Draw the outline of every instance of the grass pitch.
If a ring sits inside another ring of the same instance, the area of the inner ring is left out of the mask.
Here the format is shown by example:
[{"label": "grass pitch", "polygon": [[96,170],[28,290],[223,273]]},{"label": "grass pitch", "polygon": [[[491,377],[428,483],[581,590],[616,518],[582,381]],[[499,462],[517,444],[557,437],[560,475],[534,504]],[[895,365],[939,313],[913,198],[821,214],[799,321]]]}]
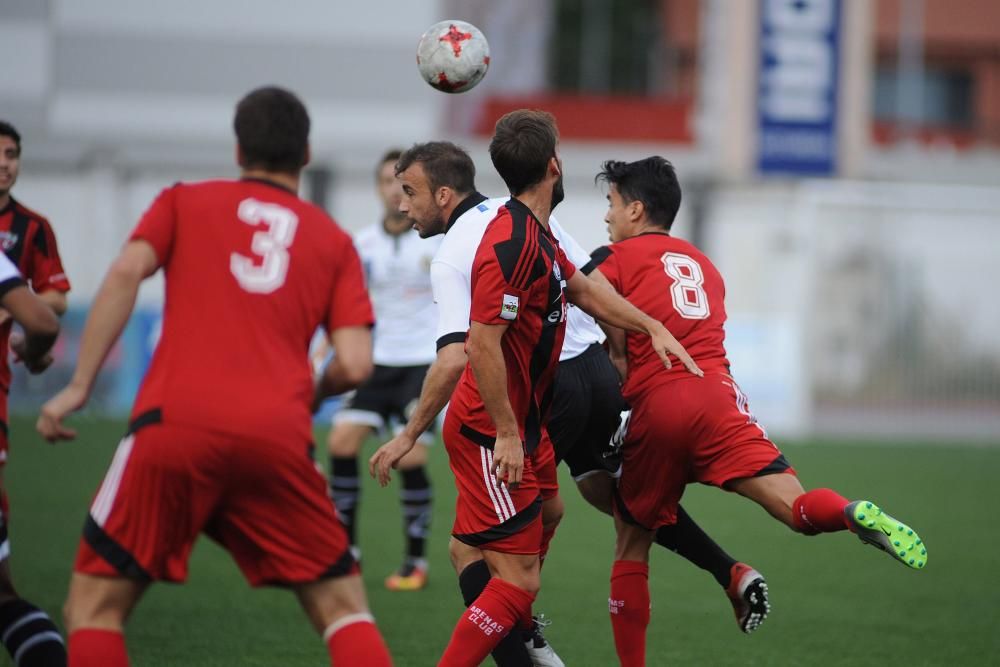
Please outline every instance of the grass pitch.
[{"label": "grass pitch", "polygon": [[[652,616],[647,656],[650,665],[977,665],[993,663],[1000,654],[1000,503],[995,483],[1000,470],[1000,447],[814,442],[781,445],[807,487],[829,486],[852,498],[870,498],[918,530],[928,546],[930,560],[925,571],[911,571],[847,533],[807,538],[793,534],[746,500],[707,487],[690,487],[683,502],[691,515],[729,552],[763,572],[771,589],[772,615],[752,637],[739,634],[727,599],[711,577],[673,554],[655,551],[651,563]],[[154,585],[130,621],[127,638],[133,664],[142,666],[327,665],[326,652],[288,592],[272,589],[250,590],[227,554],[206,538],[195,548],[188,585]],[[73,443],[50,447],[33,432],[31,419],[13,419],[11,425],[12,450],[5,477],[11,504],[12,567],[19,592],[58,618],[83,518],[124,427],[118,422],[79,418],[80,437]],[[398,564],[402,548],[401,521],[396,488],[383,490],[366,478],[360,516],[365,579],[373,609],[398,666],[436,665],[462,607],[455,578],[448,565],[446,549],[455,491],[442,446],[434,448],[431,459],[436,498],[429,588],[419,593],[388,593],[381,581]],[[546,634],[569,667],[617,665],[606,607],[613,540],[612,522],[584,504],[561,469],[567,511],[543,571],[543,589],[535,606],[554,621]],[[3,652],[0,665],[13,664]]]}]

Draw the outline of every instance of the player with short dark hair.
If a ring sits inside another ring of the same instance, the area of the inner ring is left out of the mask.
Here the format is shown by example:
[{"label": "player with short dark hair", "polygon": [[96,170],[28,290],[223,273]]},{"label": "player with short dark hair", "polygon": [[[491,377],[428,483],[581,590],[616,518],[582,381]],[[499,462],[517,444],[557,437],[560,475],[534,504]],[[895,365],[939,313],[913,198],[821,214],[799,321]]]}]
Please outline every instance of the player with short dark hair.
[{"label": "player with short dark hair", "polygon": [[[357,566],[313,458],[311,406],[316,396],[340,393],[360,384],[371,373],[371,307],[365,292],[360,262],[350,239],[321,209],[297,197],[300,173],[308,159],[308,114],[296,95],[274,87],[252,90],[237,106],[235,121],[241,179],[176,184],[160,193],[109,270],[90,309],[72,382],[42,407],[37,429],[50,442],[75,437],[61,421],[86,403],[102,362],[126,323],[142,281],[163,267],[166,276],[163,333],[133,407],[131,421],[87,516],[64,609],[72,665],[118,667],[128,664],[123,632],[125,621],[151,582],[185,580],[189,553],[200,533],[207,534],[229,551],[251,586],[278,585],[292,588],[315,629],[323,635],[333,665],[386,666],[392,662],[368,608]],[[337,354],[314,387],[308,355],[308,342],[319,325],[326,329]]]},{"label": "player with short dark hair", "polygon": [[[19,276],[23,276],[35,294],[54,314],[52,319],[66,311],[66,295],[70,286],[62,267],[53,230],[46,219],[14,199],[10,193],[19,175],[21,152],[21,135],[14,126],[5,121],[0,121],[0,242],[4,255],[3,259],[12,262]],[[18,318],[5,305],[0,311],[0,638],[16,662],[23,666],[65,664],[65,650],[58,630],[46,614],[19,596],[12,583],[9,562],[10,546],[7,534],[9,507],[3,483],[3,473],[8,453],[8,397],[11,381],[8,350],[18,339],[11,332],[12,323]]]},{"label": "player with short dark hair", "polygon": [[607,182],[609,207],[605,218],[612,244],[593,252],[593,262],[621,295],[675,331],[705,373],[703,379],[662,367],[637,335],[626,333],[628,373],[622,392],[633,409],[623,448],[623,466],[616,497],[616,554],[611,580],[610,613],[617,651],[622,666],[645,665],[645,632],[649,622],[648,553],[657,528],[675,523],[679,500],[687,483],[698,481],[738,493],[760,504],[769,514],[796,531],[807,535],[850,530],[913,569],[925,567],[927,551],[914,530],[889,516],[871,501],[851,501],[825,487],[805,492],[792,467],[751,413],[746,397],[731,376],[724,344],[724,282],[714,264],[692,244],[669,234],[680,200],[680,191],[673,165],[657,156],[633,162],[607,161],[597,179]]},{"label": "player with short dark hair", "polygon": [[[353,239],[365,269],[367,287],[376,315],[373,350],[375,368],[372,377],[347,398],[335,414],[327,443],[330,460],[330,487],[340,519],[347,530],[355,557],[361,559],[357,539],[358,511],[361,492],[357,456],[366,438],[375,432],[395,432],[404,428],[435,352],[434,338],[437,316],[430,281],[430,264],[440,243],[438,239],[422,239],[399,209],[402,191],[394,170],[403,151],[392,149],[381,156],[375,174],[378,193],[383,206],[382,220],[357,232]],[[418,439],[420,446],[413,448],[400,463],[401,486],[400,490],[405,553],[401,566],[385,579],[388,590],[403,591],[421,590],[426,584],[428,569],[426,549],[432,511],[432,486],[426,467],[429,446],[435,441],[433,423]]]}]

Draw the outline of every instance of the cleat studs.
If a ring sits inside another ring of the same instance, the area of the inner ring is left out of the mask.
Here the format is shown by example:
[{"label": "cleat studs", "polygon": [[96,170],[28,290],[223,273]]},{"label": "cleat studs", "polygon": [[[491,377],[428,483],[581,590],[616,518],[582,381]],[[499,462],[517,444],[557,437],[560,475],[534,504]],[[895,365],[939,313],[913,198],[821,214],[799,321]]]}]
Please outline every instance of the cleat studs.
[{"label": "cleat studs", "polygon": [[871,509],[873,506],[874,505],[870,502],[867,502],[865,505],[866,508]]},{"label": "cleat studs", "polygon": [[863,513],[859,513],[857,516],[858,520],[862,520],[862,522],[865,518],[865,514]]},{"label": "cleat studs", "polygon": [[898,541],[894,541],[894,545],[898,547],[899,546],[901,546],[901,543],[897,540]]},{"label": "cleat studs", "polygon": [[922,544],[922,540],[917,538],[916,543],[918,545]]},{"label": "cleat studs", "polygon": [[926,549],[921,549],[921,555],[926,555]]},{"label": "cleat studs", "polygon": [[897,530],[901,532],[903,529],[903,525],[899,524],[897,527]]},{"label": "cleat studs", "polygon": [[869,521],[867,525],[868,525],[869,528],[873,528],[875,526],[875,522],[873,521]]},{"label": "cleat studs", "polygon": [[917,563],[918,568],[923,568],[923,567],[925,563],[922,561],[921,561]]},{"label": "cleat studs", "polygon": [[905,551],[900,551],[899,554],[900,557],[905,557],[906,555]]},{"label": "cleat studs", "polygon": [[912,536],[914,534],[912,529],[906,531],[908,536]]},{"label": "cleat studs", "polygon": [[911,558],[908,562],[911,565],[913,565],[915,561],[915,560]]}]

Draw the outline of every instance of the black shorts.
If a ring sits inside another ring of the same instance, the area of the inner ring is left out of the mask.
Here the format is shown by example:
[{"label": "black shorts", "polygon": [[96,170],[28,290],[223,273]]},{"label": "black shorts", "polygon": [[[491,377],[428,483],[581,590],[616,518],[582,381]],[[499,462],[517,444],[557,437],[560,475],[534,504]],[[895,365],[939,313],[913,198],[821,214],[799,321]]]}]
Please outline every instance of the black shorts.
[{"label": "black shorts", "polygon": [[609,443],[618,426],[621,412],[626,407],[620,391],[619,377],[606,352],[600,344],[594,344],[578,356],[560,363],[554,383],[553,398],[549,413],[548,432],[554,446],[557,461],[565,461],[574,479],[578,480],[596,472],[616,474],[620,467],[620,457]]},{"label": "black shorts", "polygon": [[[416,405],[419,398],[424,379],[429,368],[427,365],[397,367],[376,365],[372,376],[352,394],[348,396],[333,418],[333,424],[345,422],[370,426],[378,431],[399,430],[404,426]],[[431,425],[428,432],[433,433],[437,423]]]}]

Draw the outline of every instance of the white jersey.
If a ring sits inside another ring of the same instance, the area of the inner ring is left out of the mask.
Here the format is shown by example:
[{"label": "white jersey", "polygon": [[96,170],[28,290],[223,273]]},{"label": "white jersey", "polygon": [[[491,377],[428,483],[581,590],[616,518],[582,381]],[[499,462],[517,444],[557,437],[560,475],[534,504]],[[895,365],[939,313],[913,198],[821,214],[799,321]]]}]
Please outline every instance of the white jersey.
[{"label": "white jersey", "polygon": [[384,226],[380,223],[360,230],[353,239],[364,267],[368,291],[374,310],[376,322],[373,332],[373,360],[376,365],[389,366],[410,366],[431,364],[435,357],[435,325],[437,318],[430,277],[431,262],[441,243],[440,239],[421,239],[416,231],[410,230],[395,236],[385,231]]},{"label": "white jersey", "polygon": [[10,280],[23,280],[23,279],[17,267],[4,252],[0,252],[0,285]]},{"label": "white jersey", "polygon": [[[474,194],[456,209],[457,219],[451,222],[431,265],[431,280],[438,311],[437,345],[439,349],[450,343],[464,341],[468,330],[471,310],[471,277],[473,261],[487,226],[495,217],[499,208],[509,201],[509,197],[490,199]],[[572,306],[569,311],[566,334],[560,361],[576,357],[593,343],[604,341],[603,333],[592,318],[578,308]],[[549,218],[549,227],[570,261],[579,269],[590,261],[589,255],[559,225],[554,217]]]}]

